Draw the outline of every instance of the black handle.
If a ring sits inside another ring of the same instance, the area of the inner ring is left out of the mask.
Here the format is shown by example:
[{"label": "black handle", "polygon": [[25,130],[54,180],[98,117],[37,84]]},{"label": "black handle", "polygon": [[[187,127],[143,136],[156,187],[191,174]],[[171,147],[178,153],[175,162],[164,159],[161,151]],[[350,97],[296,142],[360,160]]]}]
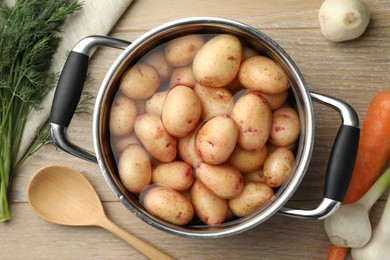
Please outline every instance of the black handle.
[{"label": "black handle", "polygon": [[360,133],[360,129],[356,127],[348,125],[342,125],[339,130],[331,151],[326,174],[324,193],[324,197],[338,201],[342,201],[348,188],[351,177],[354,169],[357,153]]},{"label": "black handle", "polygon": [[57,85],[52,105],[50,117],[50,122],[64,127],[68,127],[76,110],[79,101],[82,93],[87,74],[88,66],[89,56],[82,53],[71,51],[66,61]]}]

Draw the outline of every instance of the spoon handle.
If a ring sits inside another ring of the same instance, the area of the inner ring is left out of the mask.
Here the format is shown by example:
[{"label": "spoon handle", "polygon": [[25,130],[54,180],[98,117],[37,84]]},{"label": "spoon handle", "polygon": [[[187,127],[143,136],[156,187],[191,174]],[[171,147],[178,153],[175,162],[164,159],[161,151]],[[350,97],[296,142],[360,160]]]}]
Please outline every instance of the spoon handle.
[{"label": "spoon handle", "polygon": [[102,219],[99,224],[100,226],[116,235],[121,238],[130,245],[150,259],[169,260],[175,259],[166,254],[144,241],[136,237],[132,234],[116,224],[109,219],[110,218],[105,217],[103,221]]}]

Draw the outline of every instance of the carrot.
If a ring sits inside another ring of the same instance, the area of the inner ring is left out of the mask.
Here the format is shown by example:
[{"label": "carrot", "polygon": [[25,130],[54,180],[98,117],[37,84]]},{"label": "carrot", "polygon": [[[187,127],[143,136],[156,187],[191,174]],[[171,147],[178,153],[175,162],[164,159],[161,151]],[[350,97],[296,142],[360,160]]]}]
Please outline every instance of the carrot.
[{"label": "carrot", "polygon": [[348,249],[349,248],[341,247],[337,246],[333,244],[331,244],[329,248],[329,252],[328,255],[327,260],[342,260],[346,257]]},{"label": "carrot", "polygon": [[353,203],[362,197],[374,183],[381,173],[388,161],[390,156],[390,91],[385,90],[377,93],[369,105],[360,136],[357,156],[355,166],[349,186],[346,194],[343,203]]},{"label": "carrot", "polygon": [[[353,173],[347,192],[343,201],[343,204],[352,203],[360,199],[369,189],[380,175],[388,161],[390,156],[390,91],[385,90],[377,93],[371,101],[367,111],[366,117],[364,121],[360,136],[357,156]],[[341,247],[331,244],[329,248],[328,256],[328,260],[343,260],[347,254],[348,248]]]}]

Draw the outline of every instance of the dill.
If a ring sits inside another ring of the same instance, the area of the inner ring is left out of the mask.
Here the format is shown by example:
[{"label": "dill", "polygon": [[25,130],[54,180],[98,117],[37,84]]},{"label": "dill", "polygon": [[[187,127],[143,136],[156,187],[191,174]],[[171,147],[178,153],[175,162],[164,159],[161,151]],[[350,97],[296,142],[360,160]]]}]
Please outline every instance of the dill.
[{"label": "dill", "polygon": [[34,152],[50,139],[46,130],[37,131],[37,138],[25,155],[17,162],[17,156],[25,124],[29,113],[34,109],[39,109],[39,105],[47,93],[53,88],[57,78],[56,73],[50,72],[51,58],[55,52],[61,39],[59,34],[67,16],[82,7],[76,0],[57,0],[53,1],[39,0],[17,0],[13,8],[7,7],[4,0],[0,0],[0,223],[10,219],[7,197],[7,192],[10,186],[13,174],[22,163]]}]

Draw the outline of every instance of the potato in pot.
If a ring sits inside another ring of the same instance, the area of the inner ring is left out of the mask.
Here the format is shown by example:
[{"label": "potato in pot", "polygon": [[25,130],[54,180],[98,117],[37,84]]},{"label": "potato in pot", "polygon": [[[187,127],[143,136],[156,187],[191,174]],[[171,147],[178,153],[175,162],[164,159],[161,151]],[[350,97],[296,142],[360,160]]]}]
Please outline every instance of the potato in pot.
[{"label": "potato in pot", "polygon": [[200,101],[194,90],[186,86],[180,85],[170,90],[167,95],[162,109],[162,115],[161,113],[162,122],[166,130],[172,135],[176,137],[184,137],[193,130],[198,123],[201,117],[202,109]]},{"label": "potato in pot", "polygon": [[201,84],[207,87],[224,87],[234,80],[240,68],[242,57],[242,46],[238,38],[229,34],[222,34],[213,37],[202,46],[194,58],[193,65],[193,71],[195,79]]}]

